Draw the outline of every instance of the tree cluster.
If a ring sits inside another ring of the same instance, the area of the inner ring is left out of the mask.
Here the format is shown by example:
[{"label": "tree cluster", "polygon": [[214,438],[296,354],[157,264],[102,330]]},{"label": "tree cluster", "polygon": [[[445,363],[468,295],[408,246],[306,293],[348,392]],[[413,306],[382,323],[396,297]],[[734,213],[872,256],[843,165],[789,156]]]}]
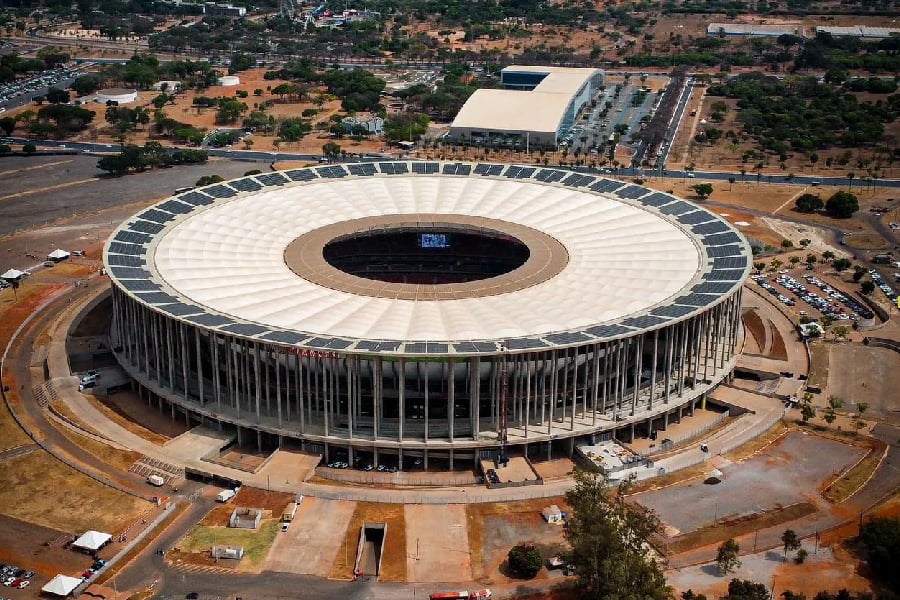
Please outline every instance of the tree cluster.
[{"label": "tree cluster", "polygon": [[135,145],[125,145],[119,154],[105,156],[98,161],[97,167],[116,176],[124,175],[130,172],[141,172],[149,169],[181,164],[204,164],[208,158],[206,151],[186,149],[170,151],[164,148],[157,142],[149,142],[142,147]]}]

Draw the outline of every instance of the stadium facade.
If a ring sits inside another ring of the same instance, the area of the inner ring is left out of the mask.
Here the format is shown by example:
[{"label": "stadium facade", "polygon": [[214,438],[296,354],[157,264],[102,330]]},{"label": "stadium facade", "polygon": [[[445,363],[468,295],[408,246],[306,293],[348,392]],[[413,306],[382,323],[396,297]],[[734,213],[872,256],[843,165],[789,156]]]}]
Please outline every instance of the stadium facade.
[{"label": "stadium facade", "polygon": [[591,101],[603,85],[604,72],[598,69],[542,66],[510,66],[502,69],[500,82],[503,89],[477,89],[463,106],[452,123],[446,140],[480,146],[520,148],[555,148],[571,129],[580,110]]},{"label": "stadium facade", "polygon": [[146,399],[184,420],[236,434],[240,443],[272,447],[294,444],[333,457],[421,457],[435,468],[466,464],[506,443],[511,451],[572,450],[576,439],[626,438],[664,428],[693,409],[711,389],[731,375],[739,346],[741,289],[751,266],[745,239],[718,215],[676,197],[633,184],[558,169],[507,165],[424,162],[384,162],[313,167],[250,176],[178,194],[131,217],[114,232],[103,252],[112,287],[112,344],[118,361],[134,379]]}]

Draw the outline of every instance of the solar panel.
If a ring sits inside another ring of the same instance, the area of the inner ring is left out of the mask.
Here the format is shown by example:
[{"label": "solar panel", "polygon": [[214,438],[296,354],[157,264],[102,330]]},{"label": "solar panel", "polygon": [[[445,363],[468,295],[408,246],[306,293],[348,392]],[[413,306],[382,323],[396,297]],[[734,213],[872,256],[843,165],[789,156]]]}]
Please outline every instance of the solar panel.
[{"label": "solar panel", "polygon": [[671,215],[678,215],[695,210],[694,206],[682,201],[677,201],[675,202],[664,206],[659,209],[660,213]]},{"label": "solar panel", "polygon": [[466,176],[471,174],[472,169],[471,165],[467,164],[458,164],[456,170],[456,175],[464,175]]},{"label": "solar panel", "polygon": [[233,321],[223,316],[214,314],[205,313],[199,315],[188,317],[186,320],[208,327],[220,327]]},{"label": "solar panel", "polygon": [[145,220],[163,224],[173,219],[173,215],[151,208],[138,215],[138,217]]},{"label": "solar panel", "polygon": [[475,166],[474,173],[480,175],[485,175],[489,169],[490,165],[480,163]]},{"label": "solar panel", "polygon": [[526,179],[531,178],[536,170],[535,168],[528,167],[522,168],[516,178],[522,179]]},{"label": "solar panel", "polygon": [[348,169],[351,175],[360,176],[374,176],[377,172],[375,165],[368,163],[355,163],[348,165]]},{"label": "solar panel", "polygon": [[159,286],[155,283],[149,280],[123,280],[121,282],[122,286],[129,290],[134,292],[143,291],[154,291],[159,289]]},{"label": "solar panel", "polygon": [[652,314],[666,316],[674,318],[681,317],[697,309],[690,306],[671,305],[669,306],[659,307],[651,311]]},{"label": "solar panel", "polygon": [[288,177],[293,181],[310,181],[317,178],[315,172],[309,169],[297,169],[295,170],[286,171],[285,174]]},{"label": "solar panel", "polygon": [[486,176],[498,176],[502,174],[505,165],[490,165],[484,174]]},{"label": "solar panel", "polygon": [[398,342],[383,342],[368,340],[364,340],[356,343],[356,348],[364,351],[381,352],[389,352],[394,351],[399,347],[400,343]]},{"label": "solar panel", "polygon": [[114,276],[120,279],[149,279],[151,274],[144,269],[137,267],[110,266],[110,270]]},{"label": "solar panel", "polygon": [[725,233],[708,235],[704,238],[704,244],[708,246],[719,246],[739,242],[740,240],[739,236],[733,232],[729,232]]},{"label": "solar panel", "polygon": [[626,185],[615,192],[616,195],[622,198],[632,199],[636,199],[648,193],[647,188],[633,185]]},{"label": "solar panel", "polygon": [[317,348],[326,348],[331,340],[327,338],[316,337],[306,342],[306,345]]},{"label": "solar panel", "polygon": [[412,354],[439,354],[446,353],[450,347],[446,343],[428,342],[415,342],[413,343],[406,343],[404,346],[404,352]]},{"label": "solar panel", "polygon": [[546,347],[546,343],[542,340],[538,338],[514,338],[506,340],[505,347],[511,350],[513,350],[536,348]]},{"label": "solar panel", "polygon": [[174,316],[178,316],[181,317],[202,312],[202,309],[196,306],[176,302],[176,303],[165,305],[157,305],[156,308]]},{"label": "solar panel", "polygon": [[672,202],[674,199],[670,196],[657,192],[641,198],[638,201],[645,205],[659,207]]},{"label": "solar panel", "polygon": [[306,336],[301,335],[294,332],[284,331],[271,331],[261,336],[262,338],[273,341],[286,344],[298,344],[307,339]]},{"label": "solar panel", "polygon": [[114,238],[115,240],[134,244],[145,244],[151,241],[152,237],[148,235],[130,231],[124,230],[117,233]]},{"label": "solar panel", "polygon": [[341,350],[345,349],[353,343],[351,341],[340,339],[335,338],[330,341],[326,347],[332,349]]},{"label": "solar panel", "polygon": [[722,245],[724,246],[707,247],[707,254],[711,257],[740,256],[744,256],[744,249],[739,245]]},{"label": "solar panel", "polygon": [[734,285],[733,283],[713,282],[704,282],[693,287],[692,291],[699,293],[712,294],[720,294],[728,292]]},{"label": "solar panel", "polygon": [[704,235],[728,231],[728,225],[720,221],[711,221],[713,222],[704,223],[700,225],[696,225],[692,229],[695,234]]},{"label": "solar panel", "polygon": [[109,254],[106,259],[110,265],[117,265],[135,267],[144,265],[145,263],[144,259],[138,256],[113,254]]},{"label": "solar panel", "polygon": [[469,341],[465,342],[458,342],[453,344],[454,349],[458,352],[463,353],[481,353],[497,351],[497,346],[495,343],[487,342],[478,342]]},{"label": "solar panel", "polygon": [[633,332],[633,330],[627,327],[620,325],[599,325],[586,329],[587,332],[598,337],[604,338]]},{"label": "solar panel", "polygon": [[221,330],[240,335],[249,336],[253,336],[267,331],[267,329],[259,325],[244,323],[235,323],[221,327]]},{"label": "solar panel", "polygon": [[610,193],[626,185],[622,182],[608,179],[600,179],[589,187],[592,191]]},{"label": "solar panel", "polygon": [[216,185],[204,189],[204,192],[216,198],[229,198],[234,196],[238,193],[235,190],[224,185]]},{"label": "solar panel", "polygon": [[725,257],[715,258],[713,261],[713,265],[714,269],[733,268],[739,268],[743,269],[748,264],[749,260],[746,256],[735,256],[733,257]]},{"label": "solar panel", "polygon": [[128,224],[129,228],[133,230],[149,234],[157,234],[165,228],[161,224],[139,220]]},{"label": "solar panel", "polygon": [[[677,220],[682,223],[689,225],[696,225],[711,221],[716,221],[716,217],[706,211],[698,210],[693,212],[683,214],[678,216]],[[724,225],[721,221],[717,221],[719,224]],[[696,229],[694,229],[695,233]]]},{"label": "solar panel", "polygon": [[705,306],[715,301],[719,297],[715,295],[694,293],[675,299],[676,304],[695,306]]},{"label": "solar panel", "polygon": [[647,315],[643,315],[645,316],[631,317],[622,321],[622,324],[628,326],[638,328],[645,328],[654,326],[666,322],[666,319],[657,316]]},{"label": "solar panel", "polygon": [[550,334],[543,337],[544,339],[553,344],[572,344],[581,342],[590,341],[592,338],[585,334],[580,332],[567,332],[563,333]]},{"label": "solar panel", "polygon": [[737,281],[743,276],[743,270],[736,270],[722,269],[720,270],[715,270],[705,276],[704,279],[708,281]]},{"label": "solar panel", "polygon": [[263,185],[249,177],[236,180],[230,182],[230,186],[239,191],[244,192],[251,192],[261,190]]},{"label": "solar panel", "polygon": [[394,163],[394,169],[397,174],[401,174],[409,172],[407,163],[400,162],[398,163]]},{"label": "solar panel", "polygon": [[319,167],[317,171],[320,177],[327,178],[341,178],[347,176],[347,172],[342,166],[338,165],[331,165],[333,166]]},{"label": "solar panel", "polygon": [[152,292],[138,292],[139,298],[143,301],[150,304],[169,304],[178,301],[175,297],[165,293],[157,291]]},{"label": "solar panel", "polygon": [[510,178],[514,178],[518,177],[519,173],[521,172],[522,168],[517,166],[511,166],[507,168],[505,173],[505,177]]},{"label": "solar panel", "polygon": [[549,169],[543,169],[538,172],[536,177],[539,181],[548,182],[555,182],[559,181],[565,177],[566,173],[562,171],[555,170]]},{"label": "solar panel", "polygon": [[582,176],[578,174],[571,174],[562,181],[563,185],[574,187],[579,187],[583,186],[587,183],[586,179]]},{"label": "solar panel", "polygon": [[197,206],[204,205],[208,205],[214,202],[212,198],[200,192],[194,191],[178,196],[178,200]]},{"label": "solar panel", "polygon": [[274,172],[272,173],[268,173],[257,175],[256,179],[264,185],[267,186],[279,186],[290,181],[280,173]]},{"label": "solar panel", "polygon": [[137,256],[145,254],[146,250],[143,246],[132,244],[117,242],[111,242],[109,248],[109,253],[133,255]]},{"label": "solar panel", "polygon": [[157,206],[161,209],[174,214],[188,214],[194,210],[194,206],[174,200],[169,200]]}]

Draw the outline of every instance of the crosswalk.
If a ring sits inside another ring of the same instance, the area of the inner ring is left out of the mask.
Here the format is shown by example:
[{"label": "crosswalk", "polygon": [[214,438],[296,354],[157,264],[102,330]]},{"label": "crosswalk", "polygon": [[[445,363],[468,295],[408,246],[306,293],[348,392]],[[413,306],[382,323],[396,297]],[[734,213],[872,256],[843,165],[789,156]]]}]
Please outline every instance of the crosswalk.
[{"label": "crosswalk", "polygon": [[235,573],[234,569],[210,565],[178,564],[171,567],[177,572],[181,574],[214,574]]}]

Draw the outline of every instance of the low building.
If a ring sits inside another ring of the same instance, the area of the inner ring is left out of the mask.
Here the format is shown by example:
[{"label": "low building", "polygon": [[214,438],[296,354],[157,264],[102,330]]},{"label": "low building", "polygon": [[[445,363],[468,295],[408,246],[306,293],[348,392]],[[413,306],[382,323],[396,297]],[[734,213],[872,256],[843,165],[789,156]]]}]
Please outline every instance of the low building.
[{"label": "low building", "polygon": [[378,116],[360,117],[352,117],[348,116],[342,120],[342,124],[345,130],[349,133],[353,133],[356,131],[362,130],[369,134],[379,134],[383,131],[384,123],[384,119]]},{"label": "low building", "polygon": [[852,37],[875,40],[880,39],[885,39],[896,36],[900,36],[900,28],[877,27],[857,25],[852,26],[817,26],[815,29],[816,34],[827,34],[833,37]]},{"label": "low building", "polygon": [[779,37],[783,35],[792,35],[803,37],[803,27],[799,24],[758,24],[726,23],[714,22],[707,25],[707,37],[728,36],[755,37]]},{"label": "low building", "polygon": [[237,17],[244,17],[247,13],[247,9],[242,6],[234,6],[230,4],[219,4],[211,2],[208,2],[203,4],[203,10],[204,14],[214,16]]},{"label": "low building", "polygon": [[229,87],[240,85],[240,81],[239,77],[232,75],[225,75],[227,76],[222,76],[217,79],[217,85]]},{"label": "low building", "polygon": [[559,523],[564,521],[565,517],[563,511],[561,511],[557,505],[554,504],[542,509],[542,516],[547,523]]},{"label": "low building", "polygon": [[216,559],[232,559],[239,560],[243,558],[244,554],[244,547],[218,546],[212,546],[211,553],[212,557]]},{"label": "low building", "polygon": [[259,508],[238,507],[233,511],[229,521],[229,527],[236,528],[257,529],[262,519],[263,510]]},{"label": "low building", "polygon": [[103,89],[97,92],[94,98],[95,101],[102,104],[107,104],[111,102],[121,105],[135,102],[138,98],[137,90],[133,89],[117,88],[111,88],[107,89]]}]

